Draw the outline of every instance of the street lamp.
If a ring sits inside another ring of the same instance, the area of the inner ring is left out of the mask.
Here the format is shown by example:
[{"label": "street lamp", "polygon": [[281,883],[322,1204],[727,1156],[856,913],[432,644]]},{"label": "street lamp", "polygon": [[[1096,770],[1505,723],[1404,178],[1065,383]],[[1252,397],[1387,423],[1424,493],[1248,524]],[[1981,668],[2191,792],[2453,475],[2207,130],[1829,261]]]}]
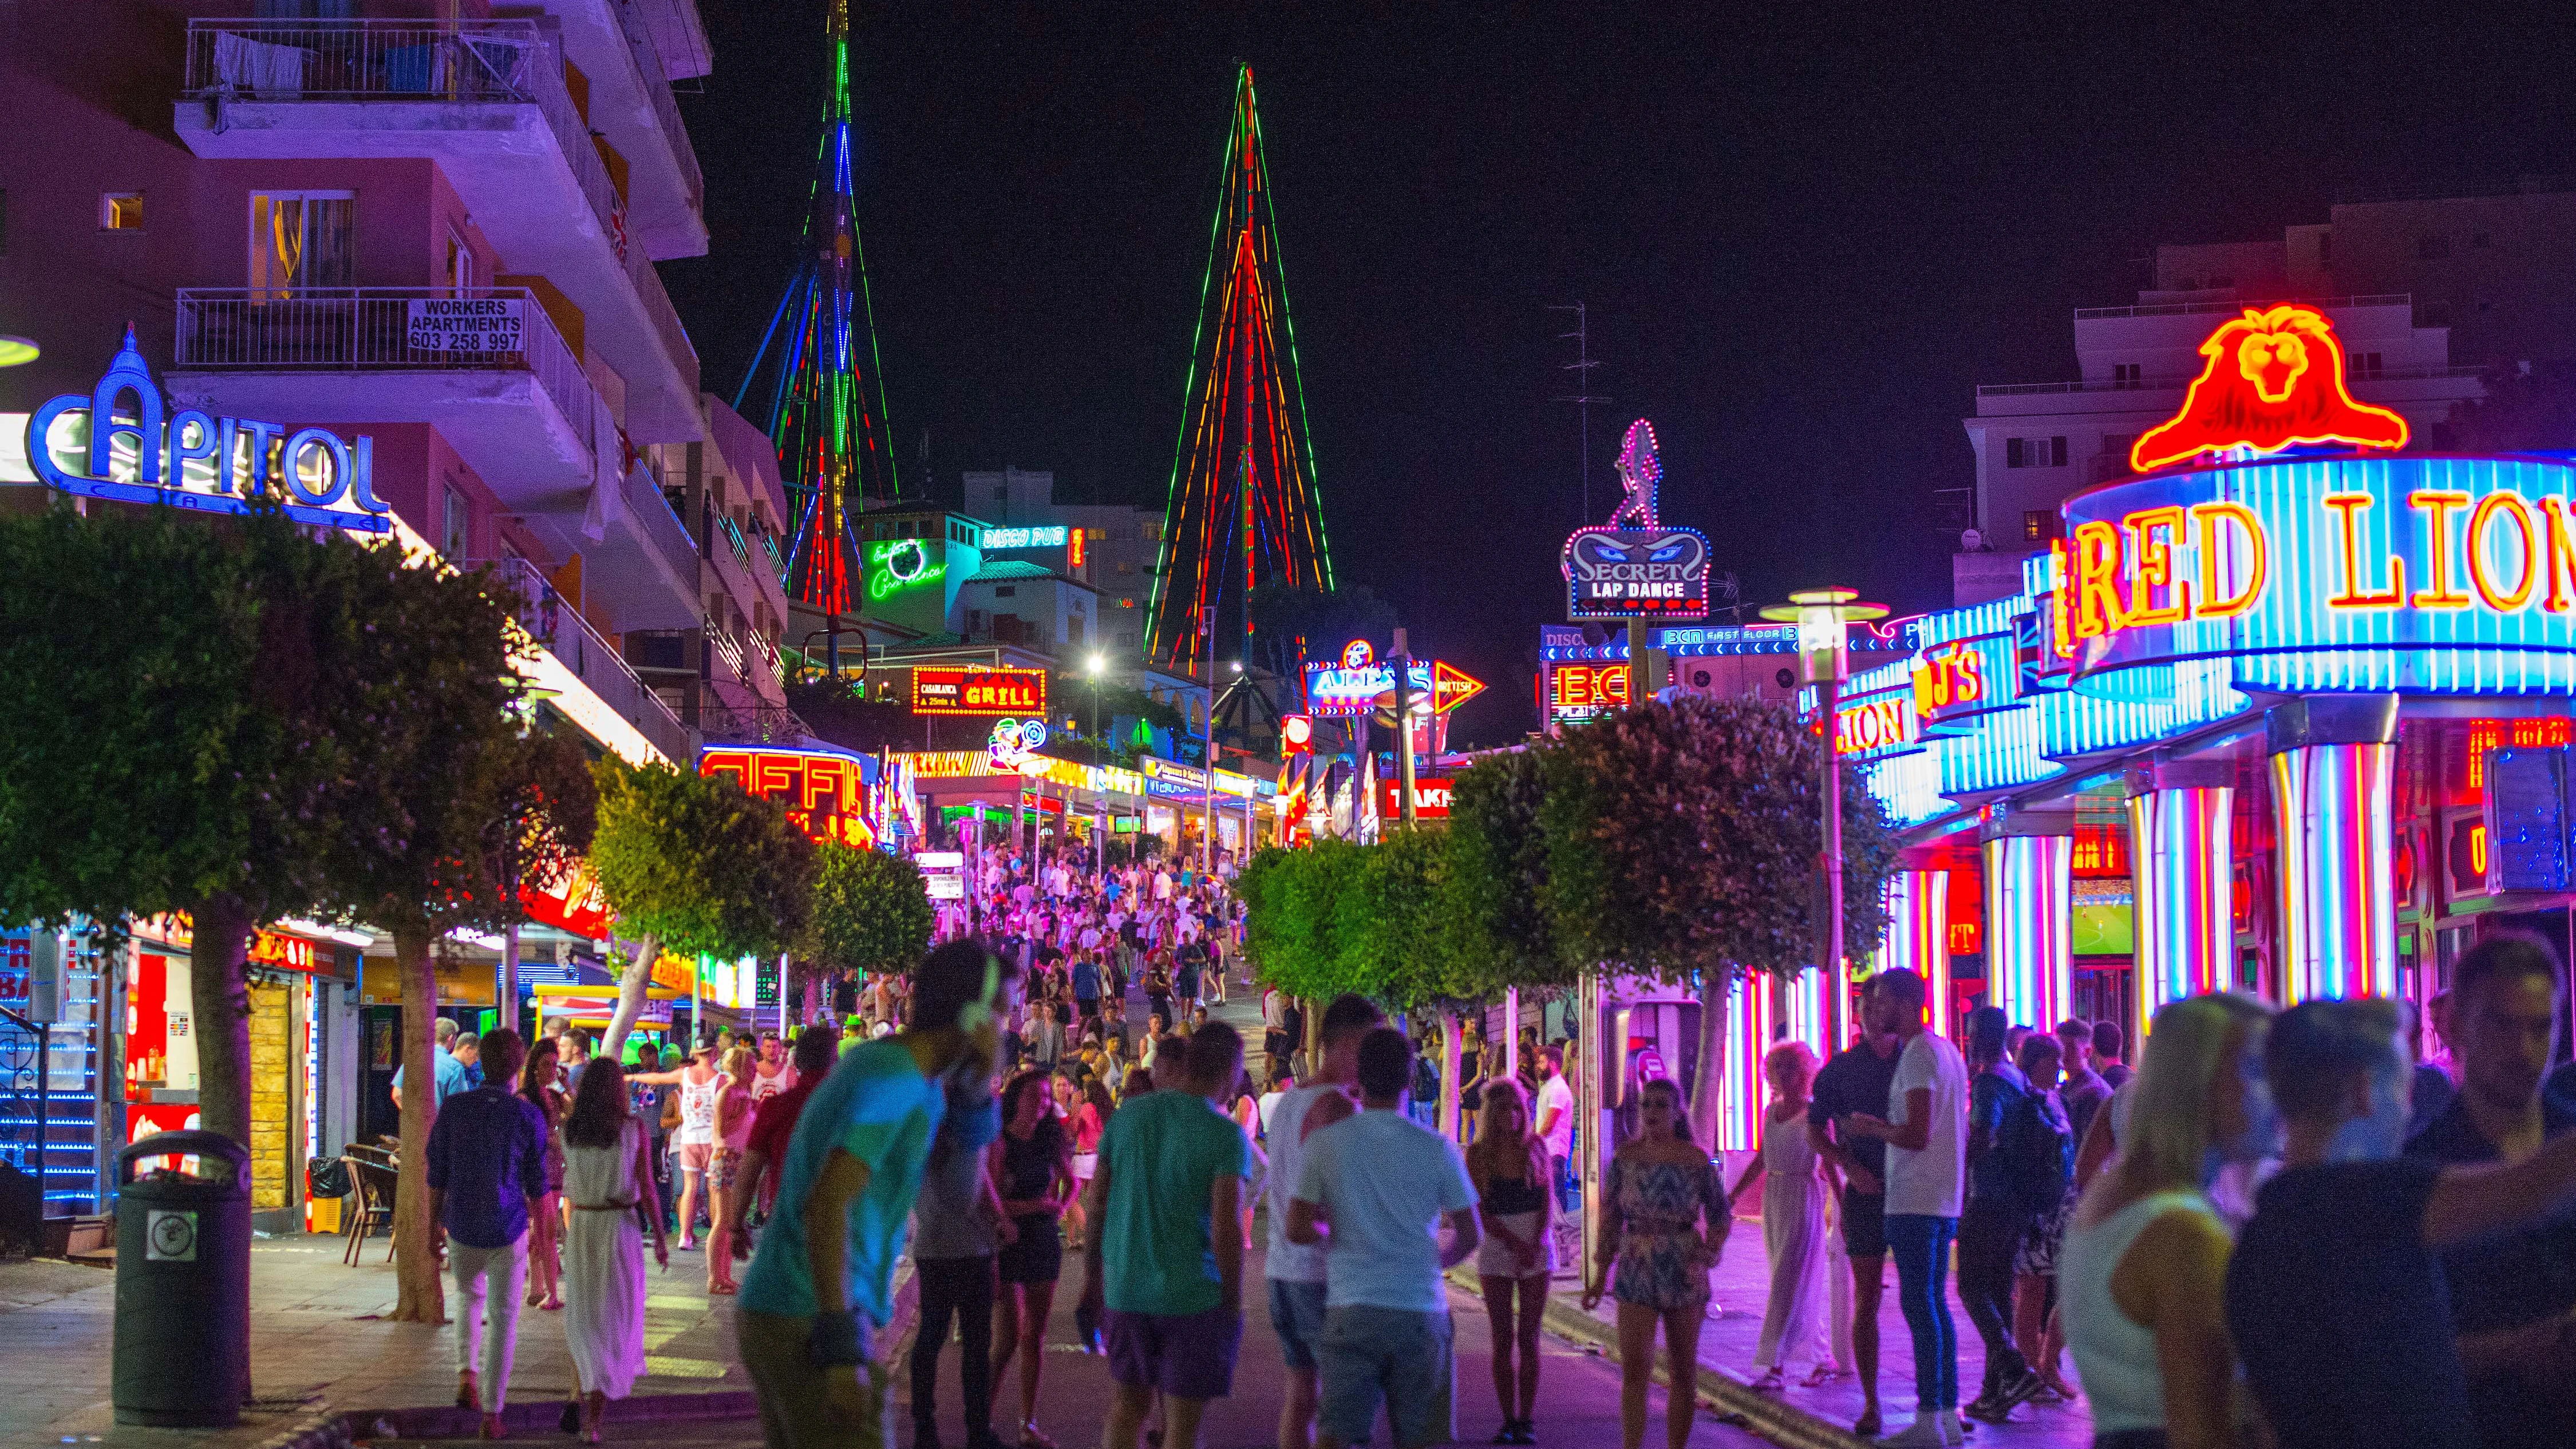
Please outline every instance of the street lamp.
[{"label": "street lamp", "polygon": [[1101,681],[1106,663],[1105,655],[1095,650],[1087,657],[1085,671],[1091,681],[1094,704],[1093,726],[1095,741],[1099,741],[1100,729],[1099,715]]},{"label": "street lamp", "polygon": [[1829,974],[1829,988],[1825,993],[1827,1056],[1844,1045],[1848,990],[1843,964],[1845,953],[1841,796],[1836,721],[1839,687],[1849,674],[1848,625],[1887,617],[1887,607],[1859,601],[1857,590],[1828,587],[1792,592],[1789,604],[1764,608],[1764,619],[1797,624],[1800,681],[1818,688],[1819,716],[1823,722],[1822,781],[1823,864],[1828,896],[1824,968]]}]

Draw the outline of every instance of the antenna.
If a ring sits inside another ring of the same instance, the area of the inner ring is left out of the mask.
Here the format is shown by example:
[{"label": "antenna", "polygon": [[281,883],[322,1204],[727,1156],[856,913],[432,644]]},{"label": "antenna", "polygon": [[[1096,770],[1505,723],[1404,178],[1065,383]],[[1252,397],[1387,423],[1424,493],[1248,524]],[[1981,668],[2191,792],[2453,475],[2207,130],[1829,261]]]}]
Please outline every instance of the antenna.
[{"label": "antenna", "polygon": [[1576,320],[1576,331],[1559,335],[1560,340],[1575,340],[1578,344],[1578,360],[1559,369],[1578,373],[1576,395],[1555,397],[1552,401],[1575,404],[1578,408],[1582,510],[1577,524],[1588,525],[1592,520],[1589,499],[1589,466],[1588,421],[1590,404],[1611,402],[1609,396],[1589,394],[1589,371],[1603,364],[1589,358],[1586,303],[1579,300],[1573,304],[1551,305],[1547,310],[1573,313]]}]

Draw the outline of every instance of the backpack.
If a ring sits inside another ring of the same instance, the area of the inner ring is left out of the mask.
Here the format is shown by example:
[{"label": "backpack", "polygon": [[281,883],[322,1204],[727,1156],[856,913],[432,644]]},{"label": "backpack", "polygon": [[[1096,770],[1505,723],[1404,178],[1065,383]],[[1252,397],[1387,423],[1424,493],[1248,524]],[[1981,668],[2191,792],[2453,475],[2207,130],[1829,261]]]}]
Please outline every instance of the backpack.
[{"label": "backpack", "polygon": [[1411,1090],[1412,1098],[1416,1103],[1428,1105],[1439,1099],[1440,1083],[1438,1070],[1427,1057],[1416,1056]]},{"label": "backpack", "polygon": [[2064,1200],[2070,1183],[2073,1146],[2071,1135],[2058,1124],[2041,1095],[2021,1089],[2005,1105],[1997,1143],[2015,1201],[2028,1212],[2041,1215],[2054,1213]]}]

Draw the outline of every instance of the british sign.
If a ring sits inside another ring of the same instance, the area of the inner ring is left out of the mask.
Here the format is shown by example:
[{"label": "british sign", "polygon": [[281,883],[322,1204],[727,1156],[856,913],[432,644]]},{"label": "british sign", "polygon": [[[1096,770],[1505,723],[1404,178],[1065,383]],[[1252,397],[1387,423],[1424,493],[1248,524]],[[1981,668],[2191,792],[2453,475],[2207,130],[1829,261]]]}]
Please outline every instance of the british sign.
[{"label": "british sign", "polygon": [[913,672],[911,707],[914,714],[943,715],[1035,715],[1043,718],[1047,711],[1047,673],[1043,670],[916,667]]}]

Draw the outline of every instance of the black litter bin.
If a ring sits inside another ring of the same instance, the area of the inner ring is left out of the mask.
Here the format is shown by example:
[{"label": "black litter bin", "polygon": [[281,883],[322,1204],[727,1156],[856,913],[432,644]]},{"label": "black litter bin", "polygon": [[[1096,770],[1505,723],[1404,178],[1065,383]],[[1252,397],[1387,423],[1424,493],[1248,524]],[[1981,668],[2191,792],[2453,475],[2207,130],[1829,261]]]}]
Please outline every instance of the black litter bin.
[{"label": "black litter bin", "polygon": [[[249,1383],[247,1356],[251,1172],[246,1149],[220,1133],[194,1130],[154,1134],[125,1148],[117,1157],[118,1204],[112,1399],[116,1423],[166,1427],[221,1427],[237,1423]],[[179,1155],[197,1158],[195,1175],[162,1169],[130,1178],[136,1164]]]}]

